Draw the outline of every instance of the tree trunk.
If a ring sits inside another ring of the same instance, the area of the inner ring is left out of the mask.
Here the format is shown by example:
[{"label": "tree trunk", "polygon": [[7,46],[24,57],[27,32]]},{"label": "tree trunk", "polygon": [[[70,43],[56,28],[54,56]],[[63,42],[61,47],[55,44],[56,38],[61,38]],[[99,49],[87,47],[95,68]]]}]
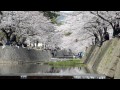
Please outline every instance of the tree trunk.
[{"label": "tree trunk", "polygon": [[95,32],[94,34],[95,40],[95,45],[98,44],[99,40],[98,36]]},{"label": "tree trunk", "polygon": [[99,41],[101,46],[103,43],[103,33],[102,29],[100,29],[98,31],[100,36],[100,40]]},{"label": "tree trunk", "polygon": [[1,29],[4,34],[5,34],[7,41],[7,43],[10,42],[10,38],[13,32],[12,31],[11,29],[9,33],[8,33],[3,29]]}]

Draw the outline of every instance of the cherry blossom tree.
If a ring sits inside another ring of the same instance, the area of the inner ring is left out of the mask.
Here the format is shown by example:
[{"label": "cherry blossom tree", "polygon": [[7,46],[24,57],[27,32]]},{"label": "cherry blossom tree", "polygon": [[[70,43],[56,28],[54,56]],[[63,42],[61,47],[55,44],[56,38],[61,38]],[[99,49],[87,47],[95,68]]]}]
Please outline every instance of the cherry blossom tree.
[{"label": "cherry blossom tree", "polygon": [[90,36],[94,36],[95,38],[94,42],[95,40],[95,44],[97,44],[97,43],[101,46],[104,40],[104,32],[107,32],[109,26],[110,25],[105,22],[103,21],[105,20],[102,20],[97,17],[94,17],[92,18],[87,22],[85,24],[83,28],[84,28],[85,32],[86,34],[87,32]]},{"label": "cherry blossom tree", "polygon": [[105,21],[106,22],[112,27],[113,31],[113,37],[117,35],[118,34],[116,29],[117,27],[118,25],[119,27],[120,21],[120,11],[90,11],[90,13]]},{"label": "cherry blossom tree", "polygon": [[59,47],[63,48],[70,49],[74,52],[77,53],[81,51],[84,51],[86,46],[88,46],[91,42],[91,36],[90,38],[89,34],[85,33],[85,30],[83,28],[84,24],[94,16],[95,15],[90,14],[89,11],[74,11],[73,13],[69,13],[65,14],[66,13],[62,14],[66,17],[65,18],[63,22],[63,25],[57,27],[56,30],[59,33],[58,36],[61,37],[59,41],[60,41]]},{"label": "cherry blossom tree", "polygon": [[[17,35],[19,39],[23,37],[25,37],[31,41],[35,41],[33,40],[38,39],[40,43],[41,42],[46,42],[48,37],[51,32],[54,32],[54,25],[50,22],[52,21],[48,20],[44,15],[43,17],[43,13],[38,11],[2,11],[2,13],[3,13],[1,22],[0,26],[1,30],[6,34],[6,37],[8,33],[11,29],[11,31],[15,31],[15,32]],[[10,37],[7,37],[8,41]]]}]

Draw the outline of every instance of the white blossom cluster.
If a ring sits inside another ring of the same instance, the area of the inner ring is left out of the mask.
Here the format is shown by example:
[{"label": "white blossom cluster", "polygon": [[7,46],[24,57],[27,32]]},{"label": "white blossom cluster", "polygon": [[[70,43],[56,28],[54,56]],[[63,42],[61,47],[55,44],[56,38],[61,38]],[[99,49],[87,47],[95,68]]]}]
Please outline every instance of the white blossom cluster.
[{"label": "white blossom cluster", "polygon": [[26,38],[31,40],[29,41],[32,41],[36,39],[39,39],[40,42],[44,42],[45,43],[47,41],[48,37],[51,33],[52,32],[54,32],[54,25],[44,16],[42,15],[44,14],[38,11],[3,11],[3,16],[1,22],[0,27],[3,28],[10,26],[12,26],[17,34],[19,36],[24,37],[22,36],[28,37]]},{"label": "white blossom cluster", "polygon": [[[84,32],[83,27],[86,22],[94,16],[92,15],[88,12],[86,11],[87,12],[75,11],[72,13],[68,14],[67,12],[66,16],[64,12],[64,14],[66,18],[65,17],[64,23],[63,25],[56,27],[56,31],[58,31],[61,36],[62,34],[61,43],[58,45],[62,48],[70,49],[75,53],[77,53],[81,51],[85,51],[85,48],[91,44],[91,39],[87,37],[90,37],[85,33]],[[70,35],[66,36],[67,35],[64,35],[68,33],[72,33]]]}]

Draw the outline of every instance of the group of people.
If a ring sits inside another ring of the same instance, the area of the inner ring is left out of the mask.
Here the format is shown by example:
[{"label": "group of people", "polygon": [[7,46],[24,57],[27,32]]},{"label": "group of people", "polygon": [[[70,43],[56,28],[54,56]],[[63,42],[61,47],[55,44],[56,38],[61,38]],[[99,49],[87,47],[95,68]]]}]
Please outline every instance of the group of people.
[{"label": "group of people", "polygon": [[26,38],[25,40],[23,37],[21,41],[17,41],[17,35],[14,34],[10,37],[12,38],[8,41],[7,41],[6,45],[16,46],[14,45],[16,45],[20,47],[27,47],[27,44],[25,42]]},{"label": "group of people", "polygon": [[5,40],[3,40],[0,42],[0,46],[6,46],[4,45],[12,46],[25,47],[27,47],[27,43],[26,45],[25,40],[23,37],[21,40],[17,40],[17,35],[14,33],[13,32],[9,39]]},{"label": "group of people", "polygon": [[83,56],[83,52],[79,52],[78,55],[79,58],[82,58]]},{"label": "group of people", "polygon": [[57,51],[60,50],[62,50],[57,46],[55,44],[55,48],[50,50],[51,51],[52,57],[56,57],[57,55]]}]

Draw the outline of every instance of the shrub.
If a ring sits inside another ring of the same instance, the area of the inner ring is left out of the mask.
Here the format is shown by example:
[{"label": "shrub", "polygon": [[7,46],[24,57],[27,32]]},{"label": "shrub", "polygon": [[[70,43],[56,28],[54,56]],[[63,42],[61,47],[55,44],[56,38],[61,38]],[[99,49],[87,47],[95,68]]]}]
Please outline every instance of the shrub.
[{"label": "shrub", "polygon": [[73,33],[71,32],[67,32],[63,35],[68,36],[69,36]]}]

